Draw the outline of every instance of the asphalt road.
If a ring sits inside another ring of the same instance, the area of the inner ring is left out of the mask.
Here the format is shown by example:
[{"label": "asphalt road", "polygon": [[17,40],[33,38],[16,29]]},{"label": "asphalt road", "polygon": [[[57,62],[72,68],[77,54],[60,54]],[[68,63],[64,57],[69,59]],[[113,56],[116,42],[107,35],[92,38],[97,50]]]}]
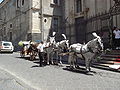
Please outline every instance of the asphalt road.
[{"label": "asphalt road", "polygon": [[[61,66],[52,65],[43,67],[38,67],[38,60],[34,61],[29,61],[28,58],[20,58],[19,53],[14,53],[12,54],[0,54],[0,69],[1,69],[7,72],[22,82],[26,84],[25,86],[23,83],[23,86],[32,87],[33,88],[37,90],[120,90],[120,73],[116,72],[109,71],[105,70],[101,70],[96,68],[92,68],[92,72],[90,74],[86,74],[84,69],[82,66],[80,69],[76,70],[71,70],[66,67],[69,65],[65,64],[61,67]],[[11,81],[12,82],[16,82],[13,78]],[[19,89],[11,89],[14,90],[19,90]],[[8,89],[4,89],[2,90],[6,90]],[[19,86],[18,82],[17,85]],[[0,84],[0,85],[4,86],[1,84]],[[27,89],[23,89],[24,90],[26,90]],[[7,77],[9,77],[8,75]],[[10,90],[9,88],[8,90]]]},{"label": "asphalt road", "polygon": [[0,69],[0,90],[36,90],[30,87],[24,83],[22,82],[18,79],[9,73],[5,71]]}]

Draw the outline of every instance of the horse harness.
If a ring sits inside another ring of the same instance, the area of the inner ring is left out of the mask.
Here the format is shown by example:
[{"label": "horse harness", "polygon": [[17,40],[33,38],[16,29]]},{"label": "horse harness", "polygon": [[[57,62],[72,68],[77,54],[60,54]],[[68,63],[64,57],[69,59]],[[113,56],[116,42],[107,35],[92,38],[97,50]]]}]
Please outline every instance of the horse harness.
[{"label": "horse harness", "polygon": [[[83,54],[82,48],[84,47],[82,46],[81,46],[79,55],[80,53],[82,57],[85,61],[85,58]],[[89,52],[93,53],[97,53],[92,50],[92,47],[88,47],[88,51],[85,53]],[[97,50],[98,52],[98,49]]]}]

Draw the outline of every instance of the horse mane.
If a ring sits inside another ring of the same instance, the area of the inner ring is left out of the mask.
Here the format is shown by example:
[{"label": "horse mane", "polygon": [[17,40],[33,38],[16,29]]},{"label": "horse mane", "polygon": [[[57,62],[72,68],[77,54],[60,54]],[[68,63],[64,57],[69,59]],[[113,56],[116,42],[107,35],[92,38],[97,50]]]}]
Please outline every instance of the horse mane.
[{"label": "horse mane", "polygon": [[56,43],[56,44],[59,48],[60,45],[63,45],[63,42],[64,44],[66,40],[62,40],[62,41]]},{"label": "horse mane", "polygon": [[97,40],[97,38],[96,38],[92,40],[87,43],[86,45],[89,47],[93,44],[93,42]]}]

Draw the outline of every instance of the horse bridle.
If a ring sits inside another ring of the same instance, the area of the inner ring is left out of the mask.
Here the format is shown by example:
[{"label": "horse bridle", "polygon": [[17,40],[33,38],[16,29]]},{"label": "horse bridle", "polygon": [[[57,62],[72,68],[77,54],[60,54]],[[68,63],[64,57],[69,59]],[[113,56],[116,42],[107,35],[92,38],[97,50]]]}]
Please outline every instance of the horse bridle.
[{"label": "horse bridle", "polygon": [[[100,51],[101,46],[98,44],[100,42],[97,41],[98,47],[96,48],[92,47],[88,47],[88,50],[92,53],[101,53],[101,49]],[[94,52],[92,48],[96,49],[96,52]],[[99,49],[99,47],[100,47],[100,48]]]}]

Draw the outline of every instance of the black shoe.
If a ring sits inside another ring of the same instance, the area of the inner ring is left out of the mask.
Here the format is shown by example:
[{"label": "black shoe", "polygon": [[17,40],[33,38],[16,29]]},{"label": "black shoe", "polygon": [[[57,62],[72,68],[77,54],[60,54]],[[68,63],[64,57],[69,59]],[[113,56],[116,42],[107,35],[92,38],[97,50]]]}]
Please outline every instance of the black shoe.
[{"label": "black shoe", "polygon": [[39,67],[42,67],[42,65],[39,65]]}]

